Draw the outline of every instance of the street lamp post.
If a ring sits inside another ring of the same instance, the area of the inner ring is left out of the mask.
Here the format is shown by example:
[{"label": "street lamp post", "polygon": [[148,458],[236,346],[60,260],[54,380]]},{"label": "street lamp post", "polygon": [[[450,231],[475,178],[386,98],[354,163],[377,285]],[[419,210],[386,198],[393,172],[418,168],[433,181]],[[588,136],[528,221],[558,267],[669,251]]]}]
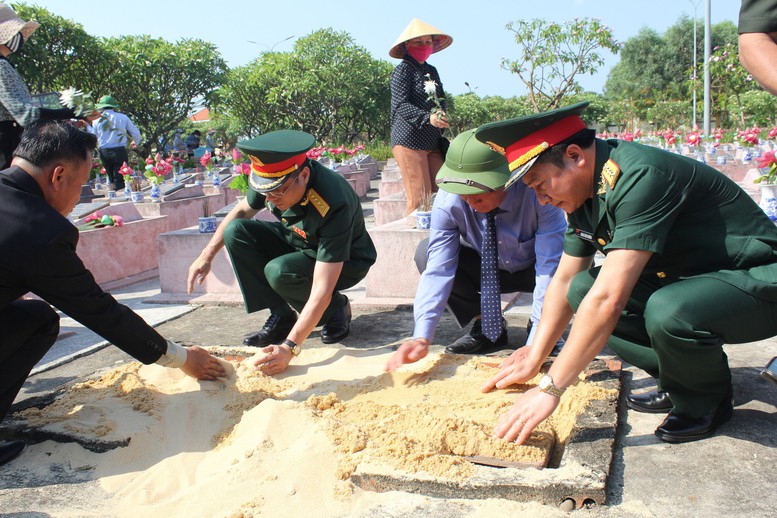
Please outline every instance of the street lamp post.
[{"label": "street lamp post", "polygon": [[263,43],[256,42],[251,40],[247,40],[247,42],[254,44],[263,46],[267,48],[270,52],[273,52],[275,47],[279,44],[289,40],[295,37],[294,35],[287,37],[276,42],[271,46],[269,46]]},{"label": "street lamp post", "polygon": [[692,4],[694,9],[693,28],[693,74],[692,78],[693,98],[693,112],[692,116],[693,120],[693,128],[695,132],[697,129],[697,73],[697,8],[701,0],[687,0]]}]

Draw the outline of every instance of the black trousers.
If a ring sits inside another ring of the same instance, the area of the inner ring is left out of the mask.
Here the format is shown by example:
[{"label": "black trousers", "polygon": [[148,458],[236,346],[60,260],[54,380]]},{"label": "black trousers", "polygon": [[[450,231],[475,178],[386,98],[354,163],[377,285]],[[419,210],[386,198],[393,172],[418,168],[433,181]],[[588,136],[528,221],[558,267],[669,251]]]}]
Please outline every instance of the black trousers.
[{"label": "black trousers", "polygon": [[[480,296],[480,288],[481,256],[477,251],[462,242],[460,248],[457,268],[451,293],[447,302],[448,307],[460,325],[464,327],[474,318],[480,315],[481,311]],[[532,293],[536,282],[534,263],[526,269],[511,273],[505,270],[499,269],[500,289],[502,293],[525,292]],[[427,254],[429,239],[427,238],[419,243],[415,256],[415,262],[419,272],[423,273],[427,266]]]},{"label": "black trousers", "polygon": [[100,159],[106,171],[110,183],[114,186],[114,190],[120,190],[125,187],[124,178],[119,172],[124,162],[128,161],[128,155],[125,147],[113,147],[109,148],[100,148],[99,153]]},{"label": "black trousers", "polygon": [[0,170],[8,168],[11,162],[13,153],[18,145],[20,141],[23,129],[19,124],[14,121],[4,121],[0,123]]},{"label": "black trousers", "polygon": [[16,300],[0,312],[0,420],[3,419],[30,372],[56,341],[59,331],[59,317],[56,312],[48,303],[38,300]]}]

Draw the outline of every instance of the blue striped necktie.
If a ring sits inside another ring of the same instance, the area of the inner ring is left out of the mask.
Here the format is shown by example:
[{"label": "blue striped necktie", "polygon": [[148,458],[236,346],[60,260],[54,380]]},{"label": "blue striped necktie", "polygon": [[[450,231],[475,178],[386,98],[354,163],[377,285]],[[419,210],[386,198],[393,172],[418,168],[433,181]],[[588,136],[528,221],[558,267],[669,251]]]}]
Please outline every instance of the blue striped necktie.
[{"label": "blue striped necktie", "polygon": [[496,237],[495,216],[498,209],[494,209],[487,214],[486,223],[484,231],[481,261],[481,325],[483,335],[492,342],[496,342],[502,331],[500,290],[498,270],[498,254]]}]

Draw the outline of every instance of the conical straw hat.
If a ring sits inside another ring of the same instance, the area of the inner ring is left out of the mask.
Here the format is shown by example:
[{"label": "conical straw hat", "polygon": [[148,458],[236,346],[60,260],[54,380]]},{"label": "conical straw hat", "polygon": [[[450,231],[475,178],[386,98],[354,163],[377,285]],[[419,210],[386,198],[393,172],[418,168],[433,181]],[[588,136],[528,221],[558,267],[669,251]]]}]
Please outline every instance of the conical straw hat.
[{"label": "conical straw hat", "polygon": [[405,56],[406,50],[403,43],[414,38],[427,35],[433,35],[433,54],[448,47],[453,42],[452,37],[444,33],[439,29],[424,22],[415,17],[399,36],[390,50],[389,55],[394,58],[401,59]]},{"label": "conical straw hat", "polygon": [[5,44],[16,34],[20,32],[26,41],[34,31],[39,27],[39,23],[35,21],[24,21],[20,19],[12,8],[0,2],[0,43]]}]

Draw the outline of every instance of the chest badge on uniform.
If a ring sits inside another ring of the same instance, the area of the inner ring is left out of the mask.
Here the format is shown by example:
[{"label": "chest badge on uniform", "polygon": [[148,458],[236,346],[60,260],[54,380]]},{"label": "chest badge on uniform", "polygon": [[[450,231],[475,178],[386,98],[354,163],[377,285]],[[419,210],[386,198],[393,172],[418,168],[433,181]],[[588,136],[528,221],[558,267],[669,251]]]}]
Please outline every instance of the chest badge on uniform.
[{"label": "chest badge on uniform", "polygon": [[301,229],[296,226],[292,226],[291,228],[293,232],[294,232],[301,237],[302,237],[303,240],[307,241],[307,236],[305,231]]},{"label": "chest badge on uniform", "polygon": [[612,159],[608,159],[608,161],[604,165],[602,170],[601,175],[603,181],[602,186],[606,183],[610,190],[613,190],[620,175],[621,171],[618,165]]}]

